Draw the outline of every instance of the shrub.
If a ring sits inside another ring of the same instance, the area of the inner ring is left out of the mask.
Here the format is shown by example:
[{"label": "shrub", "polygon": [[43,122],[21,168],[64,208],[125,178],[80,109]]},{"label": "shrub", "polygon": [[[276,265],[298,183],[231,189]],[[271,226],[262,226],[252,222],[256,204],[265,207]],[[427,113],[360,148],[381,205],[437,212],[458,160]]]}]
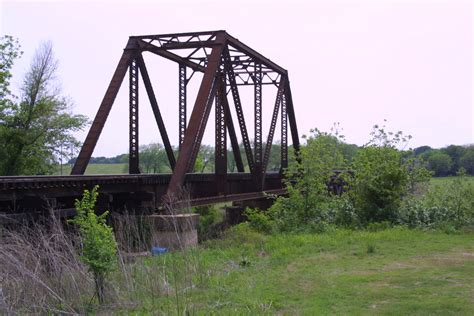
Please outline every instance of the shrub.
[{"label": "shrub", "polygon": [[214,227],[219,217],[219,213],[215,206],[208,205],[202,206],[194,207],[194,212],[200,215],[198,227],[197,226],[198,231],[199,239],[204,240],[208,239],[214,235],[215,235],[215,231]]},{"label": "shrub", "polygon": [[402,160],[401,153],[394,148],[390,147],[382,147],[371,146],[360,149],[354,160],[354,168],[355,176],[354,180],[351,184],[351,189],[350,193],[360,218],[364,222],[394,221],[403,197],[407,195],[408,175],[408,171]]},{"label": "shrub", "polygon": [[270,234],[272,232],[274,228],[274,224],[267,214],[263,213],[263,211],[256,209],[246,208],[246,209],[244,213],[247,217],[248,219],[250,228],[258,232]]},{"label": "shrub", "polygon": [[423,166],[412,159],[408,159],[397,147],[403,145],[412,136],[405,136],[400,131],[396,133],[386,132],[384,126],[375,125],[371,134],[372,138],[369,143],[358,151],[352,167],[355,175],[350,184],[350,195],[360,219],[363,223],[379,222],[388,221],[393,223],[397,222],[398,211],[404,199],[416,192],[417,184],[427,182],[431,175]]},{"label": "shrub", "polygon": [[431,186],[426,195],[416,198],[406,199],[400,208],[398,216],[398,223],[414,228],[424,228],[448,230],[446,227],[458,228],[474,224],[474,184],[469,181],[462,170],[453,181],[442,186]]},{"label": "shrub", "polygon": [[285,197],[279,197],[269,210],[269,215],[279,230],[288,231],[307,230],[316,223],[328,220],[329,212],[329,206],[333,197],[328,191],[327,183],[336,170],[346,169],[347,164],[343,154],[343,141],[344,137],[340,135],[337,126],[333,129],[333,134],[321,132],[317,129],[311,130],[311,135],[306,137],[306,145],[301,148],[301,161],[292,163],[286,172],[288,195]]},{"label": "shrub", "polygon": [[98,186],[95,186],[92,191],[85,190],[81,200],[76,200],[75,205],[78,214],[70,221],[78,226],[82,238],[81,259],[88,266],[90,271],[93,273],[96,286],[96,293],[100,304],[104,302],[104,292],[105,276],[114,269],[116,262],[117,245],[114,236],[112,228],[105,223],[108,211],[99,216],[95,214],[94,209],[98,194]]}]

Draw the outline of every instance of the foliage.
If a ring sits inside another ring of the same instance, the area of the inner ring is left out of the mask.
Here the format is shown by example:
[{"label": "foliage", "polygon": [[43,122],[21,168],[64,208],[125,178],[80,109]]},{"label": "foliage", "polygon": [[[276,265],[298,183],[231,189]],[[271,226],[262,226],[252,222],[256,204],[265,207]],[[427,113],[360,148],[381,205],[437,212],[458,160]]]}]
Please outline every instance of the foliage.
[{"label": "foliage", "polygon": [[6,106],[5,102],[6,103],[11,101],[5,98],[11,94],[9,88],[10,80],[12,76],[11,69],[14,63],[15,59],[19,58],[22,54],[18,40],[8,35],[6,35],[0,38],[0,115],[4,110]]},{"label": "foliage", "polygon": [[[269,211],[270,222],[281,231],[312,231],[319,232],[329,230],[333,226],[356,228],[375,222],[385,222],[396,223],[398,212],[403,200],[415,194],[421,194],[426,188],[431,175],[420,160],[412,157],[409,152],[403,152],[397,148],[404,145],[410,138],[401,132],[393,133],[385,130],[385,126],[375,126],[371,134],[371,140],[364,146],[353,151],[353,156],[347,154],[348,145],[344,143],[344,136],[340,135],[339,126],[335,125],[331,133],[322,133],[317,130],[311,130],[312,134],[301,149],[301,163],[292,163],[286,174],[288,178],[287,182],[288,196],[278,198]],[[329,192],[328,185],[336,180],[345,188],[339,195]]]},{"label": "foliage", "polygon": [[194,168],[194,172],[200,173],[209,172],[213,172],[214,170],[214,162],[215,160],[214,149],[212,146],[206,145],[201,145],[199,151],[198,156],[197,156]]},{"label": "foliage", "polygon": [[246,208],[245,212],[244,213],[247,217],[248,219],[250,228],[258,232],[268,234],[272,232],[274,228],[274,224],[270,218],[262,211],[258,209],[256,209]]},{"label": "foliage", "polygon": [[140,146],[140,161],[139,159],[140,167],[140,171],[146,173],[161,173],[170,172],[171,170],[166,152],[161,144],[157,143],[150,143],[152,144],[144,145]]},{"label": "foliage", "polygon": [[408,170],[404,166],[400,153],[395,148],[387,147],[382,147],[371,146],[360,149],[355,159],[354,166],[355,179],[351,184],[351,189],[350,193],[360,217],[364,222],[381,221],[394,221],[397,209],[400,204],[403,197],[407,194],[408,176]]},{"label": "foliage", "polygon": [[214,227],[217,223],[219,218],[219,211],[215,206],[211,205],[206,205],[204,206],[198,206],[193,208],[195,213],[200,215],[197,229],[199,238],[201,241],[206,240],[214,236],[215,230],[214,232]]},{"label": "foliage", "polygon": [[327,182],[333,174],[335,170],[343,170],[347,168],[347,164],[342,151],[342,147],[344,136],[340,134],[339,128],[336,124],[332,131],[333,134],[322,132],[316,129],[310,131],[312,135],[305,137],[306,145],[301,147],[301,162],[295,162],[290,165],[286,173],[288,180],[286,184],[288,191],[288,197],[279,197],[270,209],[269,214],[274,220],[278,228],[283,231],[313,228],[320,230],[319,222],[327,222],[330,216],[328,209],[333,197],[328,191]]},{"label": "foliage", "polygon": [[459,146],[457,145],[450,145],[440,149],[434,149],[428,146],[424,146],[416,148],[413,153],[416,157],[420,157],[427,161],[427,167],[434,172],[436,176],[454,176],[458,172],[460,168],[464,168],[469,175],[474,175],[474,145]]},{"label": "foliage", "polygon": [[105,278],[110,272],[114,270],[116,262],[117,246],[112,228],[106,224],[106,218],[109,212],[104,212],[101,216],[96,215],[94,209],[98,194],[98,186],[95,186],[91,191],[85,190],[81,200],[76,200],[75,205],[78,214],[70,221],[79,227],[80,232],[82,239],[81,258],[88,266],[94,277],[96,284],[96,293],[100,303],[104,302],[104,286]]},{"label": "foliage", "polygon": [[350,194],[360,218],[363,223],[388,221],[395,222],[397,218],[397,212],[404,198],[408,197],[417,182],[426,182],[431,175],[421,165],[417,164],[411,159],[404,159],[403,154],[397,147],[405,145],[412,136],[406,136],[400,131],[396,133],[387,132],[384,126],[375,125],[371,134],[372,138],[367,145],[360,149],[354,160],[352,168],[355,175],[350,184]]},{"label": "foliage", "polygon": [[4,37],[0,46],[2,54],[0,120],[0,175],[41,174],[52,173],[54,162],[68,156],[79,144],[73,133],[83,128],[87,122],[86,116],[71,114],[71,102],[60,95],[59,89],[56,83],[57,61],[54,56],[51,42],[43,43],[37,51],[29,69],[24,78],[21,88],[21,95],[18,102],[10,94],[8,87],[8,81],[11,76],[10,71],[14,59],[19,56],[19,45],[10,37]]},{"label": "foliage", "polygon": [[423,155],[424,159],[427,161],[429,169],[433,171],[436,176],[445,176],[450,174],[451,169],[453,165],[453,162],[451,158],[448,154],[441,151],[430,151]]},{"label": "foliage", "polygon": [[474,145],[470,145],[472,146],[467,147],[465,152],[460,158],[460,163],[461,167],[465,169],[468,174],[473,175],[474,175]]}]

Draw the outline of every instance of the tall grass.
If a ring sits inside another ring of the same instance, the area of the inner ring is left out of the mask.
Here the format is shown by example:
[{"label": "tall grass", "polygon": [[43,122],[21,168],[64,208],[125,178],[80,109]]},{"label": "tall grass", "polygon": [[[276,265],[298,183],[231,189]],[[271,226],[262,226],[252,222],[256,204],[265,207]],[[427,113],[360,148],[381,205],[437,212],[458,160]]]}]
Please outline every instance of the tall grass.
[{"label": "tall grass", "polygon": [[86,297],[92,297],[93,281],[85,267],[78,259],[75,244],[79,241],[74,232],[64,230],[63,224],[56,217],[51,216],[47,224],[32,224],[22,225],[9,229],[3,229],[0,238],[0,311],[7,314],[12,312],[31,313],[59,312],[64,313],[84,313],[87,309]]}]

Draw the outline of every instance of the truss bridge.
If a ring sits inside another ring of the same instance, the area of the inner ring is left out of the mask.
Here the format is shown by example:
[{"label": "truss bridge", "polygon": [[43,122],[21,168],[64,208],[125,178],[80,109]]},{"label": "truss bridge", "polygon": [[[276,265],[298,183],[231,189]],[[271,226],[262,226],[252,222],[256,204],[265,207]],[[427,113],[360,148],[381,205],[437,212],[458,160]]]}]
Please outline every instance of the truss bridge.
[{"label": "truss bridge", "polygon": [[[100,207],[112,209],[158,209],[163,202],[184,203],[199,205],[228,201],[259,199],[268,194],[281,194],[285,192],[282,183],[282,172],[288,165],[289,131],[293,150],[298,158],[299,142],[288,71],[224,31],[204,32],[135,36],[129,38],[97,113],[69,176],[42,176],[0,177],[0,212],[9,214],[40,210],[50,207],[66,210],[73,209],[74,199],[80,197],[84,189],[100,185]],[[129,174],[119,175],[84,175],[86,169],[119,91],[127,74],[129,94]],[[141,107],[150,104],[172,172],[168,174],[142,174],[140,168],[139,137],[139,112]],[[176,103],[178,134],[176,138],[171,139],[166,126],[173,123],[164,120],[155,91],[162,91],[151,80],[144,56],[148,58],[162,58],[175,62],[179,94]],[[206,128],[215,130],[214,173],[193,173],[195,164]],[[276,131],[280,132],[280,170],[271,172],[267,170]],[[190,81],[201,78],[195,99],[190,100],[188,90]],[[264,118],[262,97],[265,89],[265,100],[272,100],[271,116]],[[233,157],[237,172],[228,172],[228,147]],[[241,95],[241,89],[252,89],[253,101],[248,103]],[[138,104],[142,93],[146,94],[149,104]],[[215,122],[209,123],[210,111],[214,111]],[[264,129],[263,121],[269,122],[269,127]],[[178,145],[178,150],[173,150],[172,143]]]}]

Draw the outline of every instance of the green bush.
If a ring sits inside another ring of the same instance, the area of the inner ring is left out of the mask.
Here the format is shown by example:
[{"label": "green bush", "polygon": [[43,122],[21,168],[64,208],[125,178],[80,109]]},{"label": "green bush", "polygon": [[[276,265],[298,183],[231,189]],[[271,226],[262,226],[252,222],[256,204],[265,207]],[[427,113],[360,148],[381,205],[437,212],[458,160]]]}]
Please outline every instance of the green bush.
[{"label": "green bush", "polygon": [[218,209],[214,206],[210,205],[205,205],[207,206],[202,206],[194,207],[194,212],[200,215],[198,227],[197,227],[199,239],[202,240],[206,240],[210,238],[215,235],[215,226],[219,218],[219,213]]},{"label": "green bush", "polygon": [[369,146],[364,148],[360,149],[354,160],[354,171],[355,175],[354,180],[351,184],[351,189],[350,193],[360,219],[365,223],[385,221],[395,221],[398,208],[401,204],[402,198],[408,194],[408,170],[404,164],[401,153],[393,147],[385,147]]},{"label": "green bush", "polygon": [[87,265],[94,276],[96,287],[96,293],[100,304],[104,302],[104,288],[106,275],[115,269],[117,258],[117,247],[112,228],[105,223],[108,212],[104,212],[101,216],[96,215],[94,209],[98,194],[98,186],[95,186],[92,191],[85,190],[81,200],[76,200],[75,204],[77,215],[70,221],[78,226],[82,239],[80,259]]},{"label": "green bush", "polygon": [[405,200],[399,210],[398,217],[398,223],[414,228],[439,229],[446,231],[452,228],[456,229],[474,224],[474,184],[468,180],[464,172],[462,170],[453,181],[443,186],[431,186],[427,193],[421,197],[408,199]]},{"label": "green bush", "polygon": [[288,195],[284,197],[279,197],[269,210],[269,215],[277,229],[283,231],[298,231],[311,230],[315,229],[320,230],[321,226],[320,223],[331,221],[331,208],[334,196],[328,192],[328,182],[335,170],[343,170],[347,168],[347,164],[343,153],[344,145],[343,141],[344,137],[340,135],[337,126],[333,130],[333,134],[321,132],[317,129],[311,130],[311,136],[305,137],[306,145],[301,148],[301,162],[295,162],[291,164],[286,172]]},{"label": "green bush", "polygon": [[256,209],[246,208],[245,212],[244,213],[247,217],[249,222],[249,226],[254,230],[261,233],[267,233],[267,234],[271,233],[274,229],[274,223],[269,217],[269,216],[262,211],[258,209]]}]

